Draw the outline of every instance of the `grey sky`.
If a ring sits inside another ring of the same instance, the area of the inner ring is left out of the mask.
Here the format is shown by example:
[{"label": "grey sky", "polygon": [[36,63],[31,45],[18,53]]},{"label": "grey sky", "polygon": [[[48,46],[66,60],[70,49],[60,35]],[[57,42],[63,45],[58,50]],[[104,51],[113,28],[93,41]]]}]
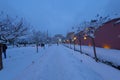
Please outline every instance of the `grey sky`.
[{"label": "grey sky", "polygon": [[81,22],[85,20],[89,20],[94,18],[98,12],[101,15],[113,14],[115,12],[119,13],[120,8],[118,6],[120,5],[120,1],[118,0],[83,0],[0,0],[0,11],[3,11],[11,15],[16,15],[21,17],[25,17],[25,19],[33,25],[37,30],[45,31],[49,30],[47,31],[52,35],[56,34],[57,33],[65,34],[72,26]]}]

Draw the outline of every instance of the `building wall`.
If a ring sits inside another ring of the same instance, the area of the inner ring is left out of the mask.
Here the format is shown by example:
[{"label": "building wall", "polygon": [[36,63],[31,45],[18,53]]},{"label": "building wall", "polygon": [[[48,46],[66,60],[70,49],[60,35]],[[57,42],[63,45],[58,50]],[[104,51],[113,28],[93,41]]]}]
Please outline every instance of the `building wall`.
[{"label": "building wall", "polygon": [[95,40],[96,46],[103,47],[103,48],[107,48],[120,49],[120,23],[116,24],[115,25],[116,20],[112,20],[114,21],[111,21],[105,24],[101,27],[97,30],[99,31],[96,31],[95,36]]},{"label": "building wall", "polygon": [[[115,24],[116,22],[116,21],[120,20],[120,18],[116,19],[114,19],[106,23],[102,26],[99,28],[98,29],[95,34],[95,40],[94,38],[96,46],[99,47],[106,48],[119,49],[120,51],[120,23]],[[85,41],[83,38],[81,39],[82,45],[92,46],[92,42],[91,38],[87,37],[87,38]],[[78,44],[79,44],[78,40],[77,43]]]},{"label": "building wall", "polygon": [[[92,46],[92,42],[91,38],[87,37],[87,39],[81,38],[81,44],[83,45]],[[78,44],[80,44],[78,39],[77,41],[76,39],[75,43]]]}]

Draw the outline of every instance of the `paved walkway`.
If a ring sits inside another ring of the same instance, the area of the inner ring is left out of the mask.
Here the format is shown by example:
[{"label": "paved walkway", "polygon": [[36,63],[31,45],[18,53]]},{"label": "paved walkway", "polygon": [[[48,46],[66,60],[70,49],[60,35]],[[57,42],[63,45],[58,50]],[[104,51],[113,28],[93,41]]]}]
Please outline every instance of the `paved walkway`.
[{"label": "paved walkway", "polygon": [[85,65],[75,57],[73,55],[74,52],[70,51],[68,48],[60,46],[52,46],[48,48],[47,48],[43,54],[42,52],[43,56],[42,56],[37,60],[39,61],[33,61],[32,65],[31,65],[23,71],[20,75],[15,78],[15,80],[103,80],[101,76],[97,73],[92,70]]}]

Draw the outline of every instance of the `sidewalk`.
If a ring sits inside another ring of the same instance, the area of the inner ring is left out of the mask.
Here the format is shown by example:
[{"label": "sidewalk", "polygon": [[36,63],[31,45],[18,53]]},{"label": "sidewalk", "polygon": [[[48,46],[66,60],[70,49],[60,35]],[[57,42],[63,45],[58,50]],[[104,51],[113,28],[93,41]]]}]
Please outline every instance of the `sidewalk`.
[{"label": "sidewalk", "polygon": [[[85,65],[77,59],[71,54],[68,53],[70,53],[67,48],[64,47],[59,45],[60,46],[54,46],[56,45],[52,46],[48,49],[46,51],[42,57],[32,66],[27,69],[17,77],[16,78],[15,80],[104,80],[101,75],[96,72]],[[25,74],[25,78],[24,76]]]}]

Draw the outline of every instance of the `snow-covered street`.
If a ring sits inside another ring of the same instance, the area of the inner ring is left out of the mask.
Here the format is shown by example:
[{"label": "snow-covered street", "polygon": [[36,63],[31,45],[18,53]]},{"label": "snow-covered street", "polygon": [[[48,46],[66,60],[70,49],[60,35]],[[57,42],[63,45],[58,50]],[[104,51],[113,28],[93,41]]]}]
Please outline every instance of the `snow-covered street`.
[{"label": "snow-covered street", "polygon": [[30,47],[12,48],[8,49],[7,53],[8,58],[7,59],[3,59],[4,67],[5,68],[1,71],[0,72],[0,80],[119,80],[120,78],[120,71],[109,66],[98,62],[97,64],[92,58],[74,51],[61,45],[57,46],[58,45],[53,45],[51,46],[44,48],[46,49],[40,48],[39,49],[39,53],[36,53],[35,48],[36,47]]}]

